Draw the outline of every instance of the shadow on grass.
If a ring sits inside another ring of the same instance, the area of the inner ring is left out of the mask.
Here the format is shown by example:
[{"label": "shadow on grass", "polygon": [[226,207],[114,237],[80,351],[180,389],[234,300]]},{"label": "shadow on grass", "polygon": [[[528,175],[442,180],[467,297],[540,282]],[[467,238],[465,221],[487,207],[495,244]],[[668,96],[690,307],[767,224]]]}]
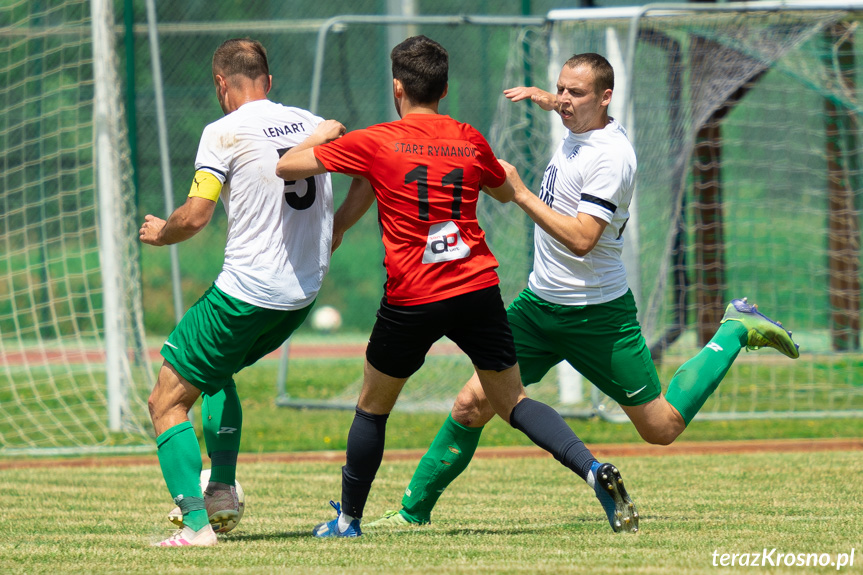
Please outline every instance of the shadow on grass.
[{"label": "shadow on grass", "polygon": [[312,530],[310,529],[307,531],[295,531],[276,533],[242,534],[228,536],[224,539],[232,541],[265,541],[279,539],[289,539],[312,538]]}]

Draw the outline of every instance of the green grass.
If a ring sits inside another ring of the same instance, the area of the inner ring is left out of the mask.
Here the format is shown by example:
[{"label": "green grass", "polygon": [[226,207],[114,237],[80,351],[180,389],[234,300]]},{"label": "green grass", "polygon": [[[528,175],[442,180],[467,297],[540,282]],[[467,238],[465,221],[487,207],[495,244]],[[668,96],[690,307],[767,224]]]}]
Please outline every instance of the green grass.
[{"label": "green grass", "polygon": [[[778,553],[848,553],[855,549],[855,564],[842,572],[858,573],[862,559],[860,523],[863,509],[857,480],[863,473],[861,452],[834,452],[827,454],[810,453],[620,458],[614,462],[620,467],[641,514],[641,533],[634,535],[613,535],[591,491],[550,457],[530,459],[477,459],[443,497],[430,526],[399,532],[368,534],[359,540],[314,540],[310,535],[312,525],[333,515],[326,501],[339,495],[340,463],[246,464],[240,476],[248,496],[246,514],[238,528],[212,549],[156,549],[147,544],[171,534],[165,514],[171,506],[154,457],[151,465],[127,466],[5,469],[0,477],[7,527],[0,536],[0,559],[10,572],[50,573],[74,571],[85,573],[180,573],[198,569],[213,573],[576,573],[714,573],[713,553],[753,553],[776,548]],[[395,506],[412,471],[414,462],[384,461],[366,508],[369,518]],[[777,567],[757,571],[771,573],[835,572],[835,566],[815,569]]]},{"label": "green grass", "polygon": [[[214,549],[152,549],[148,544],[171,534],[164,514],[172,507],[154,454],[145,457],[149,464],[18,468],[3,469],[0,477],[7,527],[0,536],[0,559],[12,572],[51,573],[73,568],[84,573],[179,573],[193,568],[215,573],[568,573],[603,570],[615,573],[714,573],[713,553],[759,553],[765,548],[784,553],[843,553],[856,549],[855,571],[861,563],[859,478],[863,469],[862,452],[790,453],[616,458],[642,515],[642,532],[636,536],[614,536],[590,490],[552,459],[476,459],[440,501],[431,526],[405,532],[369,534],[359,541],[317,541],[309,536],[314,523],[333,517],[327,501],[340,498],[340,465],[353,412],[281,408],[275,405],[277,360],[264,360],[236,376],[244,408],[243,453],[333,450],[336,463],[241,462],[238,476],[248,495],[247,513],[239,528]],[[863,436],[863,418],[695,421],[681,440],[856,438]],[[330,398],[361,375],[363,359],[294,359],[290,363],[287,391],[292,397]],[[402,413],[396,408],[387,425],[387,450],[426,448],[446,414]],[[366,509],[367,518],[396,507],[417,461],[390,459],[381,466]],[[589,446],[612,443],[642,443],[631,424],[591,419],[567,420]],[[481,447],[530,445],[528,438],[496,419],[484,429]],[[765,568],[768,573],[805,573],[807,568]]]}]

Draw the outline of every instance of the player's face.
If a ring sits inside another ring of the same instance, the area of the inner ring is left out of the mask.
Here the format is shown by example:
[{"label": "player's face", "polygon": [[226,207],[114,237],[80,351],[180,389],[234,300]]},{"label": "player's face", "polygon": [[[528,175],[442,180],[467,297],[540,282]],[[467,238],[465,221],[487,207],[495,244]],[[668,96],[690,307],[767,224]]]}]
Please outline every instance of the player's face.
[{"label": "player's face", "polygon": [[611,97],[611,90],[607,90],[601,94],[597,94],[594,88],[593,71],[587,66],[581,66],[574,68],[563,66],[557,84],[557,110],[561,117],[564,126],[574,133],[583,133],[591,130],[604,128],[606,121],[607,107]]}]

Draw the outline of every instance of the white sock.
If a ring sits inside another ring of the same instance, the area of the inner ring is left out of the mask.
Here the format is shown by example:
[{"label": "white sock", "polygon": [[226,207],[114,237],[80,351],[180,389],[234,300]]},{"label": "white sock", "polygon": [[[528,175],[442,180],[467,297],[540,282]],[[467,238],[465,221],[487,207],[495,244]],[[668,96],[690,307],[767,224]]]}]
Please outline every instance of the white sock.
[{"label": "white sock", "polygon": [[184,527],[184,529],[188,529],[187,533],[191,535],[190,541],[194,539],[198,536],[202,534],[211,529],[211,525],[207,524],[198,531],[191,530],[193,529],[189,527]]},{"label": "white sock", "polygon": [[350,524],[355,518],[344,513],[340,513],[338,520],[338,529],[341,534],[346,531],[350,525]]},{"label": "white sock", "polygon": [[586,478],[585,480],[589,487],[594,488],[595,488],[596,478],[595,473],[592,468],[588,473]]}]

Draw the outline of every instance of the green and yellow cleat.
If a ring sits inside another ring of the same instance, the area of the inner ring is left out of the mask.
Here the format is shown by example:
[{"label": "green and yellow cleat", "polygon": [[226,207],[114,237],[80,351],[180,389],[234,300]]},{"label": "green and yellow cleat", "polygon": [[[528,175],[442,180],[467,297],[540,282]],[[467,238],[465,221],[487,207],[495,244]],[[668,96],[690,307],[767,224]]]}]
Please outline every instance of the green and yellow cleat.
[{"label": "green and yellow cleat", "polygon": [[758,311],[756,304],[747,304],[747,298],[734,299],[727,307],[723,318],[720,323],[728,321],[736,321],[741,322],[748,332],[747,350],[754,350],[764,347],[770,347],[793,359],[797,359],[799,355],[799,347],[792,339],[792,333],[784,328],[781,323],[773,321]]},{"label": "green and yellow cleat", "polygon": [[366,531],[385,529],[391,529],[408,528],[419,525],[427,524],[429,522],[423,522],[419,523],[413,522],[408,519],[399,511],[392,510],[386,512],[382,517],[363,526]]}]

